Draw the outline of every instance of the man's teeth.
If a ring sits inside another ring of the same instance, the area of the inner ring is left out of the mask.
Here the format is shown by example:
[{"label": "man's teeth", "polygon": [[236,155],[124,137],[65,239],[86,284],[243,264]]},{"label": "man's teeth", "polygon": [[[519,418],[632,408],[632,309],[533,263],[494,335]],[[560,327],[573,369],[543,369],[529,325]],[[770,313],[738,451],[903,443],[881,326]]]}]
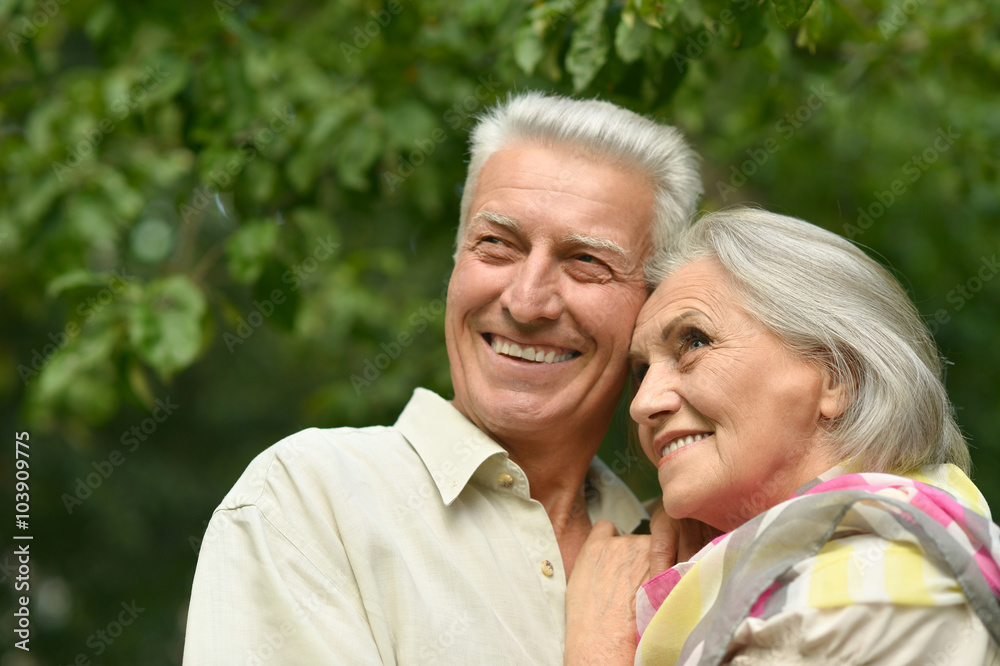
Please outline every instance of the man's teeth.
[{"label": "man's teeth", "polygon": [[502,342],[498,340],[494,340],[491,344],[494,351],[498,353],[515,357],[530,361],[541,363],[555,363],[571,359],[574,353],[570,352],[558,355],[553,351],[546,352],[542,350],[535,351],[534,347],[527,347],[523,349],[515,343]]},{"label": "man's teeth", "polygon": [[703,434],[690,435],[683,437],[677,438],[664,447],[661,453],[661,458],[687,445],[700,440],[708,436],[713,433],[705,433]]}]

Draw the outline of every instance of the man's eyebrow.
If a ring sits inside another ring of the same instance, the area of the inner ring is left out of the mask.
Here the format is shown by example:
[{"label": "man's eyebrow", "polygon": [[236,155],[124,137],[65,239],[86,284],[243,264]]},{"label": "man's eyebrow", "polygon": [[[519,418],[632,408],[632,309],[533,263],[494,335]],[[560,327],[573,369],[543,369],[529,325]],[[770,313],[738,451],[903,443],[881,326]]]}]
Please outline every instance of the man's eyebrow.
[{"label": "man's eyebrow", "polygon": [[[607,238],[588,236],[574,233],[566,236],[563,240],[566,244],[581,246],[588,248],[607,251],[616,255],[623,261],[627,262],[630,256],[628,251],[619,244]],[[516,233],[523,233],[523,228],[519,221],[503,214],[488,210],[482,210],[474,216],[473,221],[484,220],[498,225]]]},{"label": "man's eyebrow", "polygon": [[565,241],[571,244],[578,245],[597,250],[603,250],[608,251],[616,255],[623,261],[627,262],[629,259],[629,252],[619,244],[607,238],[586,236],[579,234],[571,234],[565,237]]},{"label": "man's eyebrow", "polygon": [[520,233],[522,230],[522,225],[516,220],[500,213],[487,210],[482,210],[473,217],[473,222],[483,220],[496,224],[513,232]]}]

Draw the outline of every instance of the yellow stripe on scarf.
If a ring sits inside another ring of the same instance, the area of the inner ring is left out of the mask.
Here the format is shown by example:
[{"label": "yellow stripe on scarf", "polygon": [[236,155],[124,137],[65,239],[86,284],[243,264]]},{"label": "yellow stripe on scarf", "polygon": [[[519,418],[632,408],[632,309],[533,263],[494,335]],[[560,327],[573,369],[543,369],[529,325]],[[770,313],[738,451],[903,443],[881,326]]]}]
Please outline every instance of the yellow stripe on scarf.
[{"label": "yellow stripe on scarf", "polygon": [[835,541],[831,541],[824,545],[813,559],[807,561],[812,563],[808,595],[808,605],[814,608],[829,608],[849,605],[853,602],[849,590],[849,571],[855,550],[852,546]]},{"label": "yellow stripe on scarf", "polygon": [[928,590],[924,573],[925,559],[919,546],[910,543],[890,542],[885,553],[884,572],[886,591],[891,602],[899,605],[931,606],[936,605]]},{"label": "yellow stripe on scarf", "polygon": [[944,465],[932,466],[910,471],[903,476],[941,489],[953,495],[957,495],[959,500],[984,517],[991,518],[990,510],[978,488],[960,468],[953,464],[949,463]]},{"label": "yellow stripe on scarf", "polygon": [[701,618],[702,602],[699,563],[694,565],[672,591],[652,619],[643,635],[643,639],[640,645],[642,663],[672,665],[676,663],[686,640]]}]

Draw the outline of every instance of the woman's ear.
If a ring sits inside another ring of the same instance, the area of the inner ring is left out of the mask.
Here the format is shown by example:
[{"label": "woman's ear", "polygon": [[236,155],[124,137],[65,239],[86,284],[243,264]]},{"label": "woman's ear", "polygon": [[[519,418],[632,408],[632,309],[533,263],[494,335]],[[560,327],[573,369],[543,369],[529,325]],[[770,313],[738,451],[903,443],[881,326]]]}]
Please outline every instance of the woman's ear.
[{"label": "woman's ear", "polygon": [[822,418],[829,420],[837,419],[846,411],[849,404],[850,397],[847,385],[838,379],[829,368],[824,367],[821,371],[823,378],[823,385],[819,403],[819,410]]}]

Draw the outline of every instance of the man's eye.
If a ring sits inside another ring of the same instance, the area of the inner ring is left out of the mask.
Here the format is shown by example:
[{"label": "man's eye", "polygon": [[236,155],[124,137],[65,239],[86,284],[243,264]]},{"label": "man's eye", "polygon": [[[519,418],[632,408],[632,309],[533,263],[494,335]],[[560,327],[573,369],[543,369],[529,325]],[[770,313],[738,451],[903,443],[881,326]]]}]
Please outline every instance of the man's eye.
[{"label": "man's eye", "polygon": [[498,244],[502,243],[501,239],[495,236],[485,236],[480,240],[485,243]]},{"label": "man's eye", "polygon": [[588,254],[582,254],[577,257],[578,260],[587,263],[600,263],[598,259]]},{"label": "man's eye", "polygon": [[637,364],[631,368],[631,379],[637,388],[642,382],[648,370],[648,365],[644,364]]}]

